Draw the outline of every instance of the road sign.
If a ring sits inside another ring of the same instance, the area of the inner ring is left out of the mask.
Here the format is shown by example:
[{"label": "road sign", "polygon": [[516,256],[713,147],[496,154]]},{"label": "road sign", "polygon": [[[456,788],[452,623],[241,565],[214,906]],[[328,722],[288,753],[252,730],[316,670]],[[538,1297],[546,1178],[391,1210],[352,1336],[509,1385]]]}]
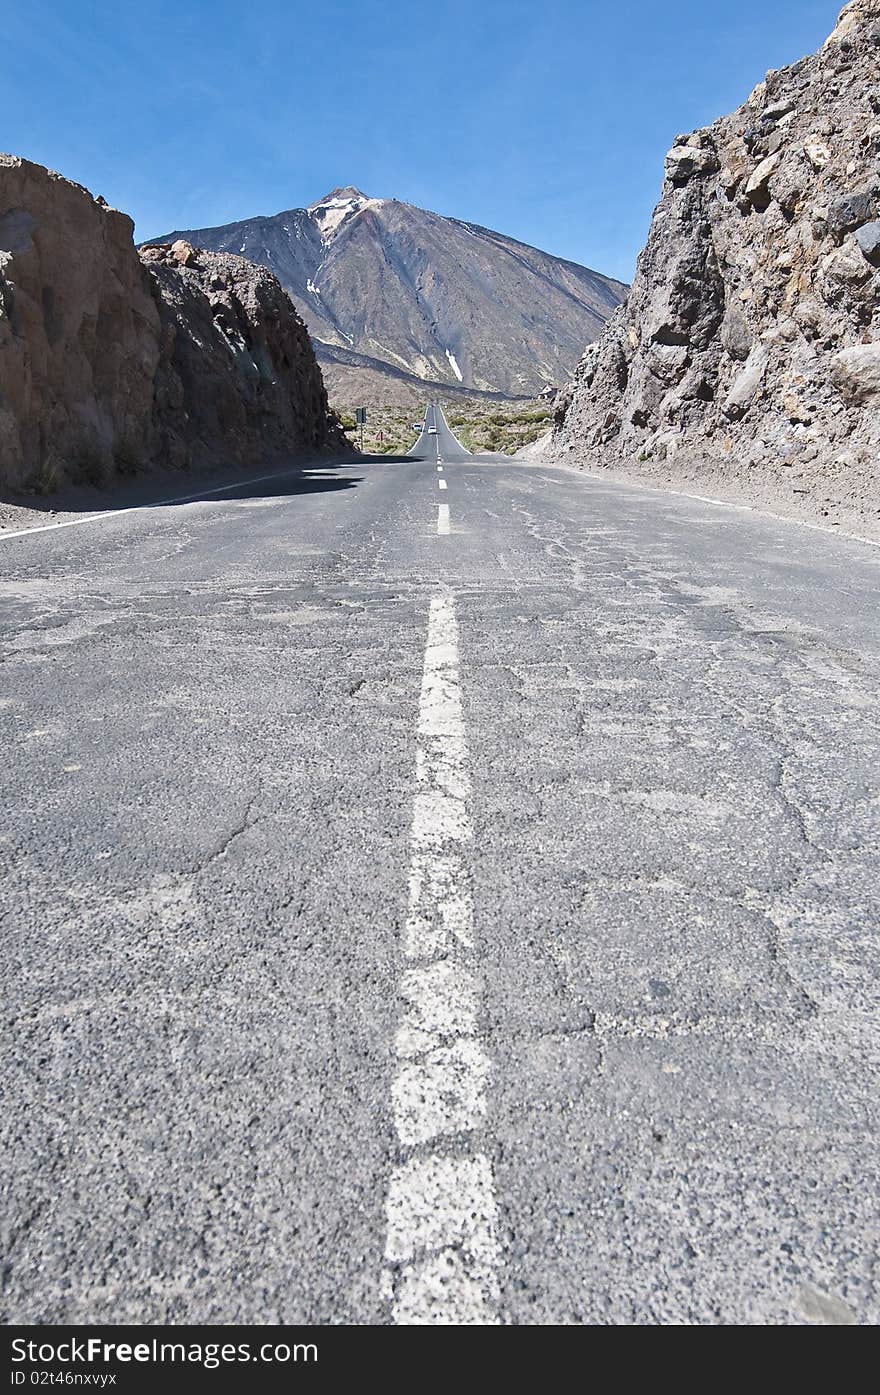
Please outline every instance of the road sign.
[{"label": "road sign", "polygon": [[356,424],[363,425],[367,423],[367,410],[364,406],[356,409]]}]

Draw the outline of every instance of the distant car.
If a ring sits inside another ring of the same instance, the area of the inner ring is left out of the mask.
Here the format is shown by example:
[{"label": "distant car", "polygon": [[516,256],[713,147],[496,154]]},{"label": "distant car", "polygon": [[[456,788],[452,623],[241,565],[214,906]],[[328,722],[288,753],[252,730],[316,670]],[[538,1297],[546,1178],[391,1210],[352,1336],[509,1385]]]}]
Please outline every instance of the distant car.
[{"label": "distant car", "polygon": [[413,431],[420,432],[424,431],[424,423],[418,422],[420,423],[413,423],[412,426]]},{"label": "distant car", "polygon": [[428,434],[437,434],[437,428],[432,426],[432,427],[428,428]]}]

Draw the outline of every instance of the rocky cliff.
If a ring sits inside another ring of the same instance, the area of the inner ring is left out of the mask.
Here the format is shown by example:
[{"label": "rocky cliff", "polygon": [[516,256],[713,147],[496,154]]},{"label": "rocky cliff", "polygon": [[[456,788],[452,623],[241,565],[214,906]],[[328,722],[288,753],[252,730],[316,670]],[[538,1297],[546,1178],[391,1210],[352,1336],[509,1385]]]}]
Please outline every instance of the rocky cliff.
[{"label": "rocky cliff", "polygon": [[588,347],[567,397],[560,404],[553,448],[598,465],[629,461],[660,477],[690,459],[692,476],[726,476],[746,489],[756,480],[781,494],[808,496],[817,515],[880,518],[878,467],[880,428],[880,0],[857,0],[844,9],[834,32],[818,54],[767,75],[740,110],[705,129],[678,138],[667,158],[664,187],[628,302],[610,321],[598,342]]},{"label": "rocky cliff", "polygon": [[163,241],[182,238],[200,247],[238,253],[269,267],[289,292],[308,326],[334,399],[353,403],[361,392],[374,402],[420,400],[425,394],[420,382],[510,396],[533,396],[547,384],[560,384],[570,377],[586,341],[594,339],[628,290],[622,283],[472,223],[438,215],[394,199],[377,199],[349,187],[337,189],[308,207],[222,226],[167,234]]},{"label": "rocky cliff", "polygon": [[79,186],[35,164],[5,154],[0,157],[0,487],[48,492],[67,482],[104,483],[140,468],[263,463],[266,459],[341,444],[308,335],[289,298],[270,273],[240,257],[202,253],[185,245],[136,251],[131,220]]}]

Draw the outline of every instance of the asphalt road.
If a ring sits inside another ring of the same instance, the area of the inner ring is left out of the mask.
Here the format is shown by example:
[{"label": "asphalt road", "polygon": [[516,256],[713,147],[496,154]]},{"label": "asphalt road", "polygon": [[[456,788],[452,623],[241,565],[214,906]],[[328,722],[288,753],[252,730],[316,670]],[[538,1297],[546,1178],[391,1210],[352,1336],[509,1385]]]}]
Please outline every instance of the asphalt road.
[{"label": "asphalt road", "polygon": [[456,454],[439,415],[410,458],[317,467],[203,499],[0,540],[3,663],[0,864],[7,969],[3,1187],[4,1320],[34,1322],[876,1323],[878,1319],[878,963],[879,549],[795,524],[551,469]]},{"label": "asphalt road", "polygon": [[428,404],[424,418],[422,430],[417,441],[409,453],[410,457],[436,463],[459,463],[470,458],[470,453],[460,443],[448,425],[442,408],[434,404]]}]

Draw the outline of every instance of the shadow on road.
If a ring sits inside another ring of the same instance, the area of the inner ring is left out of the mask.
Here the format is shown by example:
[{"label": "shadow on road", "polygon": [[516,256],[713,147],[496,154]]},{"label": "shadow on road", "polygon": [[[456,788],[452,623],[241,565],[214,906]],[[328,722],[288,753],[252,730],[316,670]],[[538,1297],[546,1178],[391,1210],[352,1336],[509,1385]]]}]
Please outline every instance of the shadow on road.
[{"label": "shadow on road", "polygon": [[[208,485],[203,492],[195,492],[187,498],[187,502],[238,500],[262,498],[284,498],[307,494],[341,491],[354,488],[363,481],[363,476],[337,476],[323,470],[305,470],[295,475],[259,481],[248,481],[231,485],[227,488]],[[159,507],[163,501],[158,500],[150,507]]]},{"label": "shadow on road", "polygon": [[229,499],[284,498],[308,494],[350,490],[364,481],[365,475],[346,473],[376,464],[403,462],[406,456],[365,455],[309,466],[291,465],[288,473],[281,464],[263,471],[252,471],[250,479],[241,479],[241,471],[225,471],[196,478],[185,473],[146,475],[120,479],[105,487],[71,486],[53,495],[40,495],[0,490],[0,506],[7,504],[46,514],[65,513],[103,513],[117,509],[165,507],[183,503]]},{"label": "shadow on road", "polygon": [[406,454],[374,454],[364,453],[357,456],[356,464],[378,464],[401,463],[412,463],[413,457]]}]

